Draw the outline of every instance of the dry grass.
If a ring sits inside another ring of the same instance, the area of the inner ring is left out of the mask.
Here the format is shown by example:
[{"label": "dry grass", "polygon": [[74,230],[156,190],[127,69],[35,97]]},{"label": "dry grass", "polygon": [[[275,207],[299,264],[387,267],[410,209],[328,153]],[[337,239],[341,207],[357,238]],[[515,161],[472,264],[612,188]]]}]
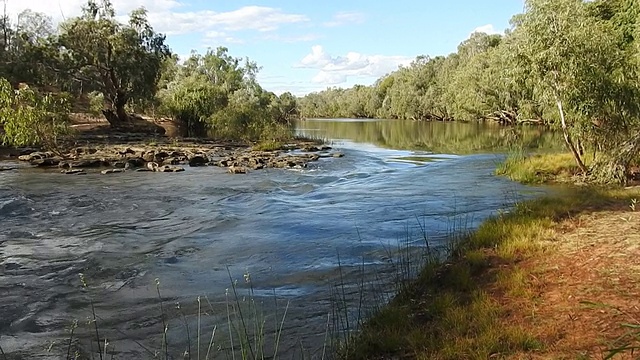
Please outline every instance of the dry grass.
[{"label": "dry grass", "polygon": [[[623,208],[583,215],[560,222],[556,228],[557,240],[548,246],[544,256],[534,257],[519,265],[530,274],[529,282],[536,290],[535,297],[526,304],[531,313],[518,312],[513,314],[511,321],[525,325],[538,338],[542,339],[546,345],[545,351],[534,354],[517,354],[516,358],[601,358],[606,356],[608,350],[624,345],[627,339],[620,339],[628,331],[620,325],[624,323],[640,324],[640,231],[640,214]],[[638,358],[638,354],[629,353],[618,358]]]},{"label": "dry grass", "polygon": [[[632,200],[640,197],[640,190],[573,189],[560,196],[523,203],[512,213],[489,220],[476,232],[456,245],[449,261],[427,267],[416,282],[367,323],[359,336],[343,354],[346,359],[477,359],[499,358],[522,359],[604,359],[611,349],[637,341],[638,337],[628,334],[622,323],[640,324],[640,271],[640,212],[634,212]],[[626,352],[616,358],[637,358],[639,353]]]}]

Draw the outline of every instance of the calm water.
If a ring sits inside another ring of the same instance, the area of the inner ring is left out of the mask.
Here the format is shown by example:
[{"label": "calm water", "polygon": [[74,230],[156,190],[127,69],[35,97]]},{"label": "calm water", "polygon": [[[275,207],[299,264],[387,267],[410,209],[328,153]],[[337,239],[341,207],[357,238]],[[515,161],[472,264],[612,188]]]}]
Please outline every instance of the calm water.
[{"label": "calm water", "polygon": [[[11,358],[66,358],[69,324],[78,319],[80,344],[86,352],[90,347],[88,320],[92,298],[102,331],[120,359],[151,357],[143,346],[153,351],[161,349],[162,327],[156,282],[159,278],[165,313],[170,317],[168,337],[174,357],[186,350],[185,328],[179,312],[184,312],[194,340],[198,296],[201,296],[203,343],[208,343],[213,326],[224,328],[227,322],[227,298],[235,302],[231,283],[237,280],[238,301],[244,304],[254,299],[265,311],[268,324],[276,323],[289,303],[280,352],[296,359],[301,344],[317,359],[326,334],[327,314],[331,311],[333,286],[340,280],[355,283],[363,271],[385,273],[389,259],[399,242],[420,238],[420,225],[427,230],[432,246],[443,245],[454,220],[471,227],[523,196],[533,196],[542,190],[524,187],[492,174],[506,146],[520,140],[531,146],[548,146],[554,138],[536,129],[518,133],[503,128],[470,124],[306,120],[299,124],[298,133],[329,140],[346,157],[322,159],[305,170],[268,170],[233,176],[217,168],[189,168],[183,174],[129,173],[112,175],[65,176],[25,168],[0,174],[0,345]],[[214,348],[217,358],[224,358],[226,343],[218,333]],[[83,290],[78,274],[84,273],[89,287]],[[243,279],[249,272],[253,291]]]}]

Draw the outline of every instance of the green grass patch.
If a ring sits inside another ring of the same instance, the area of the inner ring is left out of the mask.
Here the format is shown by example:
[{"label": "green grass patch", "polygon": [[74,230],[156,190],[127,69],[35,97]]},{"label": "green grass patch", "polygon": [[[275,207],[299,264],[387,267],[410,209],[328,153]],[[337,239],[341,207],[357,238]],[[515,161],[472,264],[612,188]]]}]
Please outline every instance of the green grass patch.
[{"label": "green grass patch", "polygon": [[275,140],[264,140],[251,147],[255,151],[275,151],[285,149],[285,145],[283,142]]},{"label": "green grass patch", "polygon": [[536,184],[554,182],[570,182],[580,171],[571,153],[561,153],[539,154],[527,156],[521,151],[516,151],[511,153],[503,163],[499,165],[496,170],[496,174],[506,176],[512,180],[527,184]]}]

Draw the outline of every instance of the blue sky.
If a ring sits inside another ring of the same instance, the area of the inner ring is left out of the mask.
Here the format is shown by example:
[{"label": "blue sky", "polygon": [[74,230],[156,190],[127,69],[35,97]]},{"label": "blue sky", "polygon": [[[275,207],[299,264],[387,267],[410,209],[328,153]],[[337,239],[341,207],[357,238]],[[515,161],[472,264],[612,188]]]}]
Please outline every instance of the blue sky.
[{"label": "blue sky", "polygon": [[[202,53],[209,47],[226,46],[234,57],[248,57],[262,67],[258,78],[263,87],[277,93],[288,91],[298,95],[324,89],[329,86],[349,87],[355,84],[369,85],[381,76],[412,60],[418,55],[445,55],[450,53],[477,28],[489,32],[501,32],[508,28],[510,18],[523,9],[523,0],[450,0],[446,1],[418,0],[345,0],[341,1],[247,0],[226,1],[184,0],[112,0],[117,12],[121,15],[143,5],[149,12],[149,18],[155,29],[168,34],[168,42],[175,53],[186,57],[192,48]],[[15,15],[25,8],[46,13],[57,21],[77,14],[84,0],[8,0],[7,5],[10,13]]]}]

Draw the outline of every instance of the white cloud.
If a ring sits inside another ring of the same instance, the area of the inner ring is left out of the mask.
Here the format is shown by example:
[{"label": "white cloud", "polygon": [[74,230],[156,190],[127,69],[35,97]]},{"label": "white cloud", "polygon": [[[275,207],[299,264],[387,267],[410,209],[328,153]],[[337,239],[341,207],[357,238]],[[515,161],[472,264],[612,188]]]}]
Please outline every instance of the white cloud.
[{"label": "white cloud", "polygon": [[[55,21],[59,21],[65,18],[76,16],[80,14],[82,7],[86,4],[87,0],[43,0],[13,1],[6,1],[8,13],[14,16],[26,9],[30,9],[36,12],[44,13],[54,18]],[[140,7],[144,7],[151,13],[165,12],[174,11],[183,5],[179,2],[174,0],[112,0],[112,4],[119,14],[126,14],[135,9]]]},{"label": "white cloud", "polygon": [[265,35],[260,38],[264,40],[269,40],[282,42],[287,43],[310,42],[318,39],[322,37],[321,35],[317,34],[313,34],[291,35],[283,35],[271,33]]},{"label": "white cloud", "polygon": [[333,72],[329,72],[321,71],[311,79],[312,83],[327,85],[335,85],[345,83],[347,80],[347,75],[343,73]]},{"label": "white cloud", "polygon": [[[205,43],[211,43],[218,44],[222,43],[231,44],[241,44],[245,42],[241,39],[239,39],[229,35],[228,33],[219,31],[209,31],[204,34],[204,39]],[[211,45],[207,47],[218,47]]]},{"label": "white cloud", "polygon": [[470,34],[471,35],[474,33],[484,33],[490,35],[494,35],[503,33],[500,31],[496,30],[493,24],[488,24],[486,25],[480,26],[474,29]]},{"label": "white cloud", "polygon": [[409,65],[414,58],[399,56],[373,55],[367,55],[354,52],[350,52],[343,56],[338,56],[334,57],[327,53],[321,45],[315,45],[309,54],[304,57],[295,67],[304,68],[316,69],[320,71],[311,79],[315,83],[333,85],[339,84],[347,82],[349,77],[380,77],[390,72],[395,70],[401,65]]},{"label": "white cloud", "polygon": [[[191,33],[204,33],[208,31],[232,31],[251,30],[261,32],[267,32],[275,30],[285,24],[308,22],[309,18],[305,15],[285,13],[280,9],[261,6],[245,6],[233,11],[223,12],[217,12],[209,10],[193,11],[180,11],[185,4],[176,0],[113,0],[113,5],[119,15],[128,14],[131,10],[141,7],[147,9],[150,22],[157,31],[171,35]],[[87,0],[53,0],[32,0],[25,2],[7,1],[8,13],[14,16],[26,8],[52,16],[57,21],[70,17],[78,15]]]},{"label": "white cloud", "polygon": [[343,25],[352,24],[359,24],[363,23],[365,19],[365,15],[361,13],[355,12],[339,12],[334,15],[332,20],[324,23],[324,26],[331,27],[335,27]]},{"label": "white cloud", "polygon": [[253,30],[261,32],[268,32],[278,29],[281,25],[288,24],[305,22],[310,20],[305,15],[284,13],[279,9],[257,6],[246,6],[234,11],[226,12],[217,12],[208,10],[195,12],[166,12],[150,13],[149,19],[157,30],[169,34],[182,34],[194,32],[199,32],[211,29],[230,31]]},{"label": "white cloud", "polygon": [[314,45],[316,46],[312,46],[312,50],[310,54],[306,55],[300,62],[298,67],[311,68],[321,68],[331,63],[332,61],[331,56],[324,51],[323,47],[319,45]]}]

